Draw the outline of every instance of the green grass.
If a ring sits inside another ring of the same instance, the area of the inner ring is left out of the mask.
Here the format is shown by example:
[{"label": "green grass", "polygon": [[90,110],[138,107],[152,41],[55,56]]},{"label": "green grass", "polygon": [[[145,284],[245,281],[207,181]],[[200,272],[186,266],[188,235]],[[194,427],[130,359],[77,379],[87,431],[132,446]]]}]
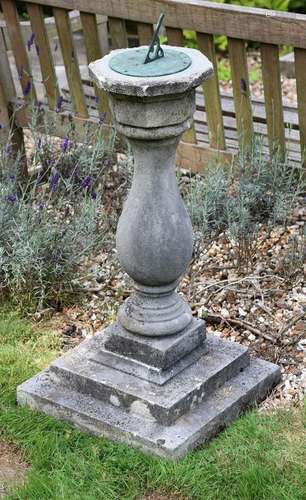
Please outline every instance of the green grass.
[{"label": "green grass", "polygon": [[45,332],[41,334],[26,321],[19,318],[17,314],[0,310],[0,439],[14,442],[22,449],[25,458],[31,465],[24,485],[11,493],[10,499],[39,500],[57,500],[132,499],[153,491],[162,492],[170,500],[176,492],[189,499],[213,500],[250,499],[297,500],[306,498],[306,446],[303,422],[305,410],[281,411],[272,415],[251,412],[239,419],[210,444],[191,453],[178,463],[152,458],[128,447],[80,433],[69,425],[16,406],[15,399],[16,386],[48,364],[57,354],[59,347],[58,339],[54,334]]}]

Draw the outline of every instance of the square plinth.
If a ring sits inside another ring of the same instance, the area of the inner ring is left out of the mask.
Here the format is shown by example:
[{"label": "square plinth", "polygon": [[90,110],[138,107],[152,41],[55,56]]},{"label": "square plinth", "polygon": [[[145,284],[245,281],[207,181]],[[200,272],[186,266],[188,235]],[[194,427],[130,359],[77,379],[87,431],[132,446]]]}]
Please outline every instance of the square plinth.
[{"label": "square plinth", "polygon": [[207,352],[206,329],[204,320],[193,319],[189,326],[177,334],[164,337],[143,337],[130,333],[117,323],[111,325],[95,337],[97,341],[94,349],[91,343],[90,360],[99,364],[104,365],[159,385],[163,385],[183,370],[192,364]]},{"label": "square plinth", "polygon": [[18,402],[57,418],[67,420],[85,431],[109,437],[114,440],[125,442],[141,449],[163,457],[177,458],[214,436],[246,408],[263,399],[280,377],[280,370],[276,365],[257,359],[250,358],[246,348],[238,344],[221,340],[211,335],[206,336],[207,352],[167,381],[162,385],[147,381],[119,369],[112,368],[96,361],[103,350],[103,333],[100,333],[58,359],[49,368],[18,387],[17,396]]},{"label": "square plinth", "polygon": [[159,370],[165,370],[169,368],[182,358],[201,345],[203,345],[206,336],[204,320],[194,318],[186,328],[177,334],[161,337],[149,337],[137,335],[129,332],[118,323],[111,324],[105,331],[106,337],[105,336],[104,346],[106,350],[126,357],[145,364]]}]

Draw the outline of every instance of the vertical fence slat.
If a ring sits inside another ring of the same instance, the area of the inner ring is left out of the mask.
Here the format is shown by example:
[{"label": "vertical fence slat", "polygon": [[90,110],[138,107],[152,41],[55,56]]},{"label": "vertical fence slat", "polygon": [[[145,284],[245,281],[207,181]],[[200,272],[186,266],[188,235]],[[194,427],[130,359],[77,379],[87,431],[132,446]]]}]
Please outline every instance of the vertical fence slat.
[{"label": "vertical fence slat", "polygon": [[27,3],[27,8],[29,15],[33,34],[35,34],[35,39],[36,49],[38,53],[42,75],[43,81],[45,88],[49,107],[54,110],[56,109],[56,105],[59,95],[58,85],[48,37],[44,21],[44,17],[41,5]]},{"label": "vertical fence slat", "polygon": [[77,115],[84,118],[88,118],[88,114],[83,89],[78,61],[76,51],[74,47],[72,33],[69,18],[68,11],[64,9],[55,7],[53,10],[54,15],[59,39],[65,67],[68,82],[74,109]]},{"label": "vertical fence slat", "polygon": [[[80,12],[81,21],[83,29],[84,38],[88,63],[92,62],[101,58],[102,54],[100,46],[96,19],[95,15],[90,13]],[[103,90],[94,85],[96,95],[98,100],[97,105],[100,113],[106,113],[105,122],[109,122],[110,118],[110,114],[109,110],[108,101],[106,94]]]},{"label": "vertical fence slat", "polygon": [[16,124],[15,117],[7,97],[5,88],[0,77],[0,121],[1,125],[0,136],[0,144],[7,144],[9,140],[13,153],[15,156],[19,155],[19,170],[18,175],[20,176],[20,180],[24,179],[28,176],[27,157],[26,159],[23,129]]},{"label": "vertical fence slat", "polygon": [[203,84],[203,91],[205,99],[205,107],[209,132],[210,146],[215,149],[220,149],[225,150],[226,146],[225,141],[224,128],[220,93],[218,77],[218,71],[216,55],[213,35],[197,33],[197,40],[199,49],[205,54],[212,63],[214,68],[214,76],[208,80]]},{"label": "vertical fence slat", "polygon": [[306,167],[306,50],[304,49],[295,48],[295,70],[297,90],[298,113],[299,119],[300,141],[301,146],[302,162],[303,166]]},{"label": "vertical fence slat", "polygon": [[8,138],[11,132],[11,139],[14,152],[22,152],[21,163],[21,174],[25,176],[27,175],[27,164],[24,145],[23,129],[16,124],[14,118],[14,110],[11,102],[16,96],[16,92],[8,58],[6,48],[3,32],[0,32],[0,80],[2,88],[2,101],[1,105],[5,105],[7,110],[5,118],[8,114],[10,130],[6,130],[6,137]]},{"label": "vertical fence slat", "polygon": [[109,30],[111,38],[111,43],[112,49],[116,49],[129,47],[128,46],[128,41],[125,22],[123,19],[115,18],[110,17],[108,23],[109,21]]},{"label": "vertical fence slat", "polygon": [[99,42],[100,49],[103,56],[109,53],[110,47],[109,47],[108,26],[108,22],[107,17],[99,14],[97,14],[96,17],[97,27]]},{"label": "vertical fence slat", "polygon": [[285,143],[284,120],[282,103],[281,82],[279,59],[279,50],[278,46],[270,44],[261,44],[262,73],[264,89],[266,115],[270,153],[272,154],[278,149],[283,155],[285,152]]},{"label": "vertical fence slat", "polygon": [[142,45],[149,45],[151,41],[153,34],[153,27],[151,24],[143,23],[138,23],[137,27],[138,31],[139,44]]},{"label": "vertical fence slat", "polygon": [[[184,46],[184,40],[183,31],[180,29],[167,27],[166,29],[168,41],[168,44],[174,46]],[[192,127],[185,132],[182,138],[182,141],[196,144],[197,142],[195,129],[193,124]]]},{"label": "vertical fence slat", "polygon": [[21,85],[25,99],[29,102],[32,98],[36,99],[36,93],[31,74],[31,70],[25,45],[23,40],[16,7],[15,3],[10,0],[1,0],[1,4],[5,21],[11,44],[20,80]]},{"label": "vertical fence slat", "polygon": [[238,39],[228,38],[228,43],[232,80],[237,129],[239,137],[240,146],[244,149],[250,145],[253,137],[253,122],[251,101],[250,97],[249,82],[246,51],[245,41]]},{"label": "vertical fence slat", "polygon": [[168,42],[169,45],[178,46],[183,46],[184,44],[184,40],[183,33],[181,29],[167,27],[166,30],[167,34]]},{"label": "vertical fence slat", "polygon": [[0,79],[0,143],[2,142],[6,142],[9,136],[10,123],[8,107],[8,102],[6,98],[4,87]]},{"label": "vertical fence slat", "polygon": [[6,47],[5,41],[2,30],[0,32],[0,79],[7,101],[13,100],[16,96],[16,91],[11,71],[8,57]]}]

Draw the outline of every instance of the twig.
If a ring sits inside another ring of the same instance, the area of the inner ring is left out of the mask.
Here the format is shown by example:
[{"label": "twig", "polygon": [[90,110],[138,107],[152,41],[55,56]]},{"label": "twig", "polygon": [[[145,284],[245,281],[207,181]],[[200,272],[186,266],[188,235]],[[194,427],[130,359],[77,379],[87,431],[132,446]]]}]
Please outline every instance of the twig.
[{"label": "twig", "polygon": [[279,281],[284,281],[284,279],[279,276],[270,274],[266,274],[268,275],[258,276],[250,275],[239,279],[231,280],[233,281],[227,280],[218,281],[209,284],[202,289],[202,292],[206,290],[215,286],[219,288],[219,290],[221,290],[234,284],[237,284],[245,281],[249,281],[250,282],[254,285],[254,279],[258,280],[262,280],[267,278],[271,278],[281,280]]},{"label": "twig", "polygon": [[267,314],[272,318],[270,319],[276,320],[279,324],[280,322],[281,321],[276,318],[268,307],[259,301],[255,304]]},{"label": "twig", "polygon": [[298,314],[292,318],[278,331],[277,338],[279,338],[290,329],[299,321],[305,318],[306,316],[306,311],[305,311],[302,313]]},{"label": "twig", "polygon": [[205,313],[203,319],[204,319],[211,323],[220,324],[223,322],[227,323],[230,325],[236,326],[240,328],[246,329],[257,336],[259,336],[273,343],[276,342],[275,338],[263,332],[257,328],[253,325],[245,321],[234,318],[225,318],[221,315],[209,313]]},{"label": "twig", "polygon": [[78,288],[77,291],[87,293],[94,293],[98,294],[103,291],[103,288],[88,287],[80,287],[82,288]]}]

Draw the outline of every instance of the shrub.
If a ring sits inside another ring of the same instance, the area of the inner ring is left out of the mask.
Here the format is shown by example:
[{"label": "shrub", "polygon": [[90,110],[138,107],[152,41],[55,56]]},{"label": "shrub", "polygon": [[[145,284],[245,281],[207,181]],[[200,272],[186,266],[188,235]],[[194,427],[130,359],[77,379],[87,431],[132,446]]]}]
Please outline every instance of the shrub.
[{"label": "shrub", "polygon": [[189,189],[186,195],[186,203],[196,230],[201,237],[208,241],[222,232],[226,233],[228,239],[232,241],[236,250],[238,262],[242,267],[251,265],[256,245],[259,228],[262,223],[266,224],[268,228],[280,224],[286,224],[287,219],[304,187],[301,169],[291,164],[286,160],[281,160],[280,155],[275,154],[271,161],[263,152],[262,141],[259,136],[254,142],[251,149],[248,153],[239,153],[232,167],[228,169],[213,165],[207,168],[202,176],[196,176],[190,179]]},{"label": "shrub", "polygon": [[87,256],[92,256],[100,250],[105,238],[106,219],[101,202],[104,174],[112,163],[113,149],[113,137],[106,143],[102,138],[100,131],[90,135],[88,130],[84,130],[84,137],[80,145],[73,137],[73,129],[67,129],[67,136],[61,140],[53,138],[49,135],[52,124],[46,122],[43,135],[41,124],[38,133],[37,120],[41,110],[34,109],[31,127],[34,147],[29,166],[31,176],[26,182],[20,180],[19,174],[21,161],[21,156],[14,157],[10,144],[0,149],[0,294],[19,304],[26,310],[33,310],[51,306],[59,308],[72,301],[76,302],[80,295],[82,272],[81,264]]}]

